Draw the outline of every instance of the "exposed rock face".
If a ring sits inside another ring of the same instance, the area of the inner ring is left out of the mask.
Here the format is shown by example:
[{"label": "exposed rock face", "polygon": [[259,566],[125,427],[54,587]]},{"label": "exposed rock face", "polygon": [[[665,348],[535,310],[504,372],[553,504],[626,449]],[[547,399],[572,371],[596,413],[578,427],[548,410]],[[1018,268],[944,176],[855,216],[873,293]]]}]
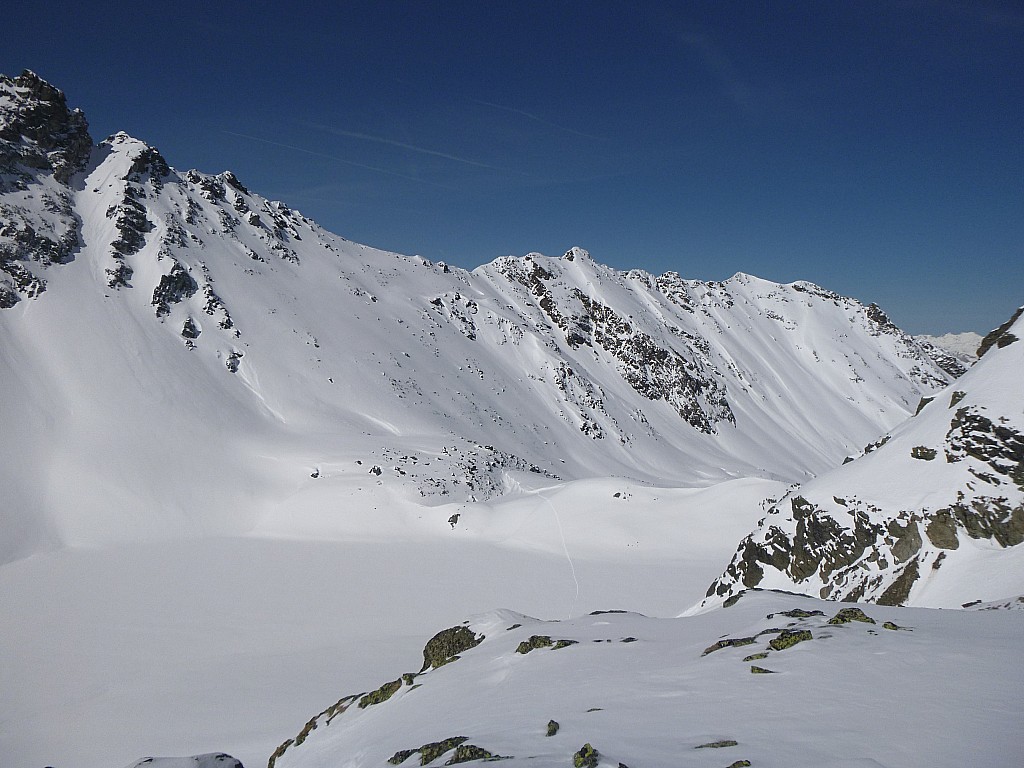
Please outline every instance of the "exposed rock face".
[{"label": "exposed rock face", "polygon": [[457,626],[442,631],[438,633],[428,641],[424,648],[423,655],[424,660],[421,672],[426,670],[440,667],[456,659],[458,654],[477,646],[484,638],[475,634],[469,629],[463,626]]},{"label": "exposed rock face", "polygon": [[967,371],[968,367],[962,360],[955,355],[943,349],[932,343],[917,339],[920,346],[937,365],[950,376],[955,379],[960,377]]},{"label": "exposed rock face", "polygon": [[1019,337],[1010,332],[1010,328],[1014,325],[1024,312],[1024,307],[1019,307],[1008,321],[992,331],[983,339],[977,353],[979,358],[985,355],[994,345],[999,348],[1004,347],[1018,340]]},{"label": "exposed rock face", "polygon": [[[558,275],[543,266],[538,258],[530,254],[522,260],[505,259],[495,263],[502,274],[527,288],[544,314],[564,335],[565,342],[572,348],[592,347],[603,350],[615,360],[620,374],[633,390],[646,399],[667,402],[692,427],[706,434],[714,434],[721,423],[734,424],[735,420],[723,384],[712,374],[705,373],[707,348],[700,350],[700,341],[693,337],[688,356],[658,343],[651,335],[601,301],[590,297],[578,288],[563,289],[559,284]],[[567,261],[591,261],[588,253],[576,247],[564,256]],[[676,328],[677,335],[684,340],[688,335]],[[587,429],[600,429],[588,423]]]},{"label": "exposed rock face", "polygon": [[71,260],[79,241],[79,222],[72,209],[71,192],[67,185],[72,175],[84,167],[93,146],[86,120],[81,111],[68,109],[64,94],[31,72],[26,71],[14,79],[0,74],[0,309],[12,307],[22,298],[35,298],[45,290],[46,284],[40,270],[52,264],[64,264]]},{"label": "exposed rock face", "polygon": [[0,191],[6,191],[6,185],[25,183],[30,172],[51,172],[59,183],[66,184],[73,173],[82,168],[88,158],[93,144],[84,114],[79,110],[69,110],[63,93],[32,72],[27,70],[14,79],[0,74],[0,93],[4,92],[11,97],[0,101],[0,173],[16,175],[16,181],[5,181]]},{"label": "exposed rock face", "polygon": [[194,295],[199,288],[195,280],[180,263],[175,263],[170,272],[162,276],[158,285],[154,291],[152,301],[157,316],[161,317],[170,313],[170,305],[179,303],[185,299]]}]

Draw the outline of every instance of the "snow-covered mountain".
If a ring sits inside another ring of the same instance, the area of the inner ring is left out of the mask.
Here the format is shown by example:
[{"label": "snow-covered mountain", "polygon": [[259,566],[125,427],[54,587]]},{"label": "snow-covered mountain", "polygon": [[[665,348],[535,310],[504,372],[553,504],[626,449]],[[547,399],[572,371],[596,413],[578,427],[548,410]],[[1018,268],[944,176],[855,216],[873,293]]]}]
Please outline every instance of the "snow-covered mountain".
[{"label": "snow-covered mountain", "polygon": [[974,363],[978,357],[978,349],[983,340],[982,336],[973,332],[966,332],[962,333],[949,333],[939,336],[919,335],[914,338],[923,344],[929,344],[954,356],[963,363],[968,366]]},{"label": "snow-covered mountain", "polygon": [[[155,148],[121,133],[94,145],[84,117],[56,89],[29,72],[0,80],[0,479],[0,690],[0,752],[11,765],[125,766],[142,754],[198,755],[137,765],[228,765],[223,749],[252,767],[343,691],[373,691],[438,628],[503,605],[530,616],[574,616],[565,625],[493,613],[468,625],[488,638],[461,661],[418,677],[382,706],[346,713],[344,738],[320,724],[305,746],[293,744],[279,764],[337,764],[350,744],[375,765],[397,752],[459,735],[492,752],[567,762],[588,738],[612,764],[663,764],[666,724],[694,720],[683,744],[737,740],[736,762],[768,753],[764,734],[786,733],[787,756],[814,744],[821,701],[799,699],[794,722],[773,719],[759,734],[743,725],[822,679],[848,689],[855,705],[895,697],[908,672],[897,659],[936,659],[913,680],[922,692],[945,690],[958,648],[976,642],[985,665],[957,673],[948,702],[930,703],[904,728],[922,738],[876,741],[899,756],[961,754],[972,733],[950,730],[926,745],[942,713],[962,713],[967,690],[1000,690],[977,720],[994,757],[1007,755],[1004,693],[1003,658],[1019,654],[1019,619],[878,607],[876,618],[914,627],[913,633],[809,629],[817,640],[770,658],[784,674],[760,678],[721,667],[731,650],[702,659],[688,652],[722,637],[773,629],[756,615],[804,606],[835,613],[818,601],[757,593],[724,610],[741,589],[735,561],[708,611],[684,620],[581,616],[611,605],[665,618],[697,603],[759,518],[799,493],[826,509],[832,491],[813,492],[844,460],[891,431],[889,443],[837,471],[865,472],[841,499],[871,509],[870,525],[896,524],[891,557],[881,545],[863,573],[905,574],[904,551],[933,577],[910,590],[911,603],[1006,597],[1024,592],[1014,518],[974,506],[982,496],[1018,503],[1001,435],[1020,428],[1018,328],[1005,327],[976,368],[897,329],[881,310],[803,282],[782,286],[740,273],[722,283],[610,270],[576,247],[559,256],[504,257],[470,272],[348,242],[286,206],[251,193],[233,173],[176,172]],[[543,714],[528,705],[512,711],[508,740],[491,714],[472,725],[469,691],[503,681],[521,659],[508,644],[544,634],[580,641],[570,648],[530,652],[522,689],[547,699],[556,680],[566,745],[523,729]],[[749,704],[718,728],[698,704],[735,671],[778,688],[742,689]],[[915,493],[927,481],[946,494],[949,470],[971,486],[933,532]],[[855,670],[879,662],[877,687],[860,691],[835,654],[850,653]],[[416,697],[427,710],[453,705],[451,721],[405,720]],[[766,567],[763,581],[820,591],[825,577],[797,582]],[[662,736],[643,746],[625,732],[646,716]],[[672,764],[705,764],[721,752],[710,748],[670,755]],[[888,500],[912,499],[888,508],[864,491],[875,477]],[[843,743],[861,740],[870,723],[857,720]],[[553,671],[542,658],[584,660]],[[594,685],[596,664],[608,667],[608,686]],[[877,750],[849,758],[887,765]],[[889,588],[881,582],[864,587],[865,600]],[[790,659],[811,658],[810,668],[786,670]],[[599,716],[602,740],[583,725]],[[583,646],[609,655],[577,657]]]},{"label": "snow-covered mountain", "polygon": [[906,418],[919,402],[963,370],[895,328],[882,311],[807,283],[777,285],[741,273],[722,283],[610,270],[576,247],[561,257],[504,257],[471,272],[349,243],[284,205],[258,197],[231,174],[178,173],[151,146],[119,133],[92,147],[82,113],[69,110],[62,93],[28,72],[0,83],[0,276],[0,381],[6,437],[0,457],[6,494],[0,562],[58,545],[252,531],[349,535],[353,522],[334,513],[338,497],[369,511],[383,493],[423,505],[491,499],[515,488],[519,473],[560,480],[617,476],[645,483],[691,487],[751,476],[796,483],[819,473]]},{"label": "snow-covered mountain", "polygon": [[770,508],[755,532],[744,539],[723,576],[709,589],[709,600],[722,600],[750,586],[791,589],[835,599],[951,607],[968,602],[1019,592],[1024,571],[1024,543],[1024,405],[1020,380],[1024,365],[1024,320],[1019,309],[1010,320],[983,339],[979,362],[947,389],[923,400],[917,414],[871,445],[855,460],[794,488]]}]

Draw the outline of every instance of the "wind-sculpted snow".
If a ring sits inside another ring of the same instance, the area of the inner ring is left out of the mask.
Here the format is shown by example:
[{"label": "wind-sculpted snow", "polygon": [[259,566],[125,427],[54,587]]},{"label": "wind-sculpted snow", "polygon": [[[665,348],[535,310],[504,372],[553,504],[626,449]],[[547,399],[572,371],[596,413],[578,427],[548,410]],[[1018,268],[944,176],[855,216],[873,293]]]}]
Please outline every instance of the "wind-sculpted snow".
[{"label": "wind-sculpted snow", "polygon": [[[68,110],[62,93],[27,74],[0,88],[0,117],[6,163],[0,250],[0,335],[5,435],[0,476],[11,499],[0,561],[24,555],[44,546],[251,530],[254,524],[300,531],[308,514],[322,521],[336,500],[355,489],[361,507],[375,506],[381,485],[404,498],[430,503],[485,500],[514,487],[517,472],[562,479],[619,476],[656,485],[701,486],[741,476],[798,482],[831,467],[908,416],[921,398],[951,380],[926,349],[892,325],[882,312],[806,283],[779,285],[741,274],[721,283],[610,270],[576,247],[561,257],[505,257],[470,272],[347,242],[286,206],[253,194],[233,173],[178,172],[151,146],[119,132],[83,154],[84,117]],[[22,119],[45,101],[46,121]],[[451,462],[441,450],[446,445],[465,457]],[[366,482],[372,465],[388,470]]]},{"label": "wind-sculpted snow", "polygon": [[745,592],[735,605],[688,618],[657,619],[622,611],[601,611],[568,621],[542,621],[505,610],[470,619],[461,630],[480,642],[440,668],[394,675],[387,698],[362,707],[370,693],[348,694],[309,721],[298,735],[285,741],[271,757],[270,768],[317,768],[343,763],[350,766],[451,765],[472,759],[507,760],[510,765],[704,766],[827,765],[921,766],[1001,763],[1014,758],[1023,745],[1015,717],[1023,677],[1015,660],[1020,648],[1021,612],[1004,610],[973,613],[865,606],[862,610],[784,593]]},{"label": "wind-sculpted snow", "polygon": [[872,446],[859,458],[794,489],[770,508],[757,530],[744,539],[722,577],[709,588],[708,601],[715,602],[752,586],[794,589],[832,599],[953,607],[969,601],[990,600],[1024,589],[1024,503],[1024,413],[1021,375],[1024,370],[1024,346],[1013,341],[1024,333],[1024,323],[1019,314],[991,334],[982,359],[956,383],[924,402],[917,415]]}]

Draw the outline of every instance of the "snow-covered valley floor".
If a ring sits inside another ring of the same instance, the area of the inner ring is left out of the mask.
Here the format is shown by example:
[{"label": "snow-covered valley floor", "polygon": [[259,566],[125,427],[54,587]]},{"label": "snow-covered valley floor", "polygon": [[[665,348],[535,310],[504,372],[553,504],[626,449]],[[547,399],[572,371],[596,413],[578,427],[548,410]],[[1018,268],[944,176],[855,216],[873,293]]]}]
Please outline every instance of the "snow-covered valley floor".
[{"label": "snow-covered valley floor", "polygon": [[526,490],[501,503],[456,506],[462,516],[454,529],[446,522],[455,508],[405,508],[404,515],[421,523],[403,538],[383,522],[400,511],[377,511],[381,532],[376,540],[290,540],[271,535],[106,545],[41,553],[0,567],[5,630],[0,635],[0,763],[13,767],[106,768],[123,766],[144,755],[182,755],[225,750],[249,767],[264,765],[275,748],[342,693],[373,688],[417,658],[427,637],[470,616],[502,607],[553,620],[601,609],[629,609],[653,616],[674,616],[699,600],[740,537],[756,523],[762,498],[782,491],[779,483],[742,480],[697,491],[647,488],[609,479]]}]

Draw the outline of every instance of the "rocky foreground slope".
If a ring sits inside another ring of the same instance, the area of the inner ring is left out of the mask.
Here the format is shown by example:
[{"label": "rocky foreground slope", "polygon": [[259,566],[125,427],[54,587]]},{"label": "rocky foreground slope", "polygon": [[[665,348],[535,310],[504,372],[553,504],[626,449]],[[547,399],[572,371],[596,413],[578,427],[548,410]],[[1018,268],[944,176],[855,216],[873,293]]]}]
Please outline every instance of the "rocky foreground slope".
[{"label": "rocky foreground slope", "polygon": [[422,664],[375,689],[345,696],[312,719],[270,757],[270,768],[325,768],[339,764],[380,768],[495,761],[534,766],[840,766],[926,767],[1001,763],[1024,747],[1016,717],[1024,675],[1016,661],[1024,598],[970,612],[841,605],[805,597],[754,590],[715,610],[688,618],[656,619],[621,611],[601,612],[569,621],[542,621],[506,611],[481,616],[437,634],[425,646]]}]

